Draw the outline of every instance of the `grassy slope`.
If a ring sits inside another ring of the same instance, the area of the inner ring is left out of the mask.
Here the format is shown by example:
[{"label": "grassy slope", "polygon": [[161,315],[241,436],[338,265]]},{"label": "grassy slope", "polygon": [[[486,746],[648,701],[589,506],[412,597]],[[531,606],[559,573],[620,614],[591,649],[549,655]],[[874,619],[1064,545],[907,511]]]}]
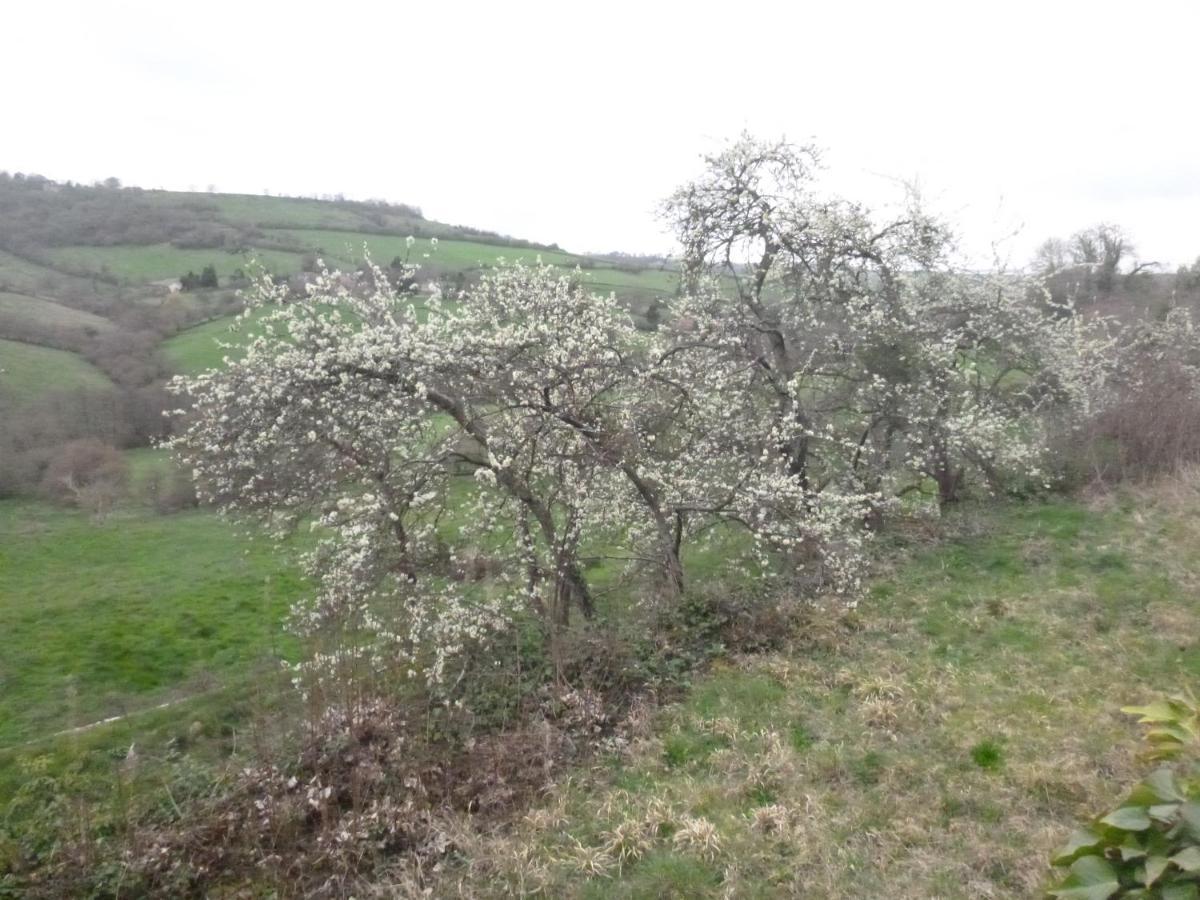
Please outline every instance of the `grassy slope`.
[{"label": "grassy slope", "polygon": [[111,382],[100,370],[73,353],[19,342],[0,339],[0,395],[8,394],[30,402],[46,392],[85,388],[98,389],[111,387]]},{"label": "grassy slope", "polygon": [[125,245],[106,247],[83,246],[55,248],[48,253],[58,265],[93,272],[106,271],[129,282],[148,282],[179,278],[189,270],[198,273],[206,265],[212,264],[221,278],[228,278],[238,269],[249,270],[252,256],[273,273],[286,274],[301,271],[301,258],[299,254],[276,250],[256,249],[248,253],[232,253],[218,249],[180,249],[167,244],[141,246]]},{"label": "grassy slope", "polygon": [[101,316],[75,309],[41,298],[0,291],[0,319],[20,323],[32,323],[51,328],[90,329],[98,333],[111,330],[114,325],[111,321]]},{"label": "grassy slope", "polygon": [[396,255],[417,264],[428,265],[451,271],[467,270],[493,265],[500,256],[509,261],[532,262],[540,256],[544,262],[557,265],[573,265],[578,258],[569,254],[555,251],[514,248],[461,240],[440,240],[436,248],[426,239],[417,240],[410,252],[405,236],[375,235],[346,231],[293,229],[275,231],[279,235],[323,254],[328,264],[353,265],[362,259],[364,244],[376,263],[385,267]]},{"label": "grassy slope", "polygon": [[[296,572],[265,545],[244,543],[230,525],[203,511],[163,517],[131,505],[98,525],[84,513],[53,508],[39,502],[0,502],[0,634],[6,636],[0,666],[0,748],[149,704],[207,673],[222,679],[283,646],[279,626],[284,610],[304,587]],[[140,459],[135,476],[154,461]]]},{"label": "grassy slope", "polygon": [[544,263],[570,269],[582,264],[585,282],[602,290],[635,288],[643,291],[666,292],[673,290],[676,280],[676,273],[650,269],[634,272],[590,263],[583,257],[559,251],[508,247],[471,241],[442,239],[434,249],[428,240],[418,240],[410,251],[403,236],[373,235],[344,231],[292,229],[275,231],[276,235],[323,253],[328,265],[355,265],[362,257],[365,244],[376,264],[387,266],[395,256],[442,271],[468,271],[495,265],[500,258],[510,263],[518,261],[531,264],[540,258]]},{"label": "grassy slope", "polygon": [[[874,583],[869,602],[849,617],[816,615],[798,646],[787,652],[732,661],[700,680],[684,703],[660,712],[652,733],[628,752],[566,786],[512,834],[487,838],[467,852],[474,864],[450,875],[445,891],[480,897],[541,883],[550,897],[656,897],[970,898],[1040,896],[1048,856],[1075,823],[1115,800],[1139,773],[1137,729],[1117,709],[1200,678],[1200,614],[1194,598],[1200,579],[1200,525],[1193,516],[1200,494],[1195,481],[1147,495],[1135,493],[1091,507],[1066,501],[961,515],[959,539],[912,555]],[[619,864],[611,853],[600,853],[621,826],[643,830],[642,857]],[[675,836],[689,816],[713,823],[719,845],[710,852]],[[753,819],[765,807],[784,827],[771,830]],[[588,859],[604,868],[604,876],[588,876]]]},{"label": "grassy slope", "polygon": [[[236,316],[223,316],[184,330],[166,340],[163,344],[163,352],[176,370],[185,374],[195,374],[221,365],[226,356],[237,357],[239,339],[250,332],[235,333],[229,330]],[[221,342],[234,345],[228,348],[222,347]]]},{"label": "grassy slope", "polygon": [[41,265],[25,258],[0,250],[0,289],[31,295],[57,299],[70,297],[89,298],[110,296],[114,290],[112,286],[103,282],[71,275]]}]

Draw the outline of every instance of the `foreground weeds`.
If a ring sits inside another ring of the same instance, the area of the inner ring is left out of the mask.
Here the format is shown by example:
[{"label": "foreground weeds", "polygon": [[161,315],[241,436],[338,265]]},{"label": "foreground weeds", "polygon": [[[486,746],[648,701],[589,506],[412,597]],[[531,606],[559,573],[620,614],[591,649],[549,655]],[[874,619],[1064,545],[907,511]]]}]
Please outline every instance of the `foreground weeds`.
[{"label": "foreground weeds", "polygon": [[518,826],[473,837],[430,883],[440,896],[670,897],[969,898],[1040,896],[1048,875],[1048,858],[1076,822],[1110,806],[1142,773],[1136,728],[1118,709],[1200,677],[1200,611],[1195,598],[1200,569],[1200,493],[1196,479],[1174,479],[1154,487],[1080,503],[1063,502],[957,513],[946,524],[949,540],[929,550],[895,539],[892,571],[876,580],[869,600],[856,613],[815,615],[786,651],[730,658],[697,682],[685,700],[660,711],[644,734],[591,770],[559,784]]}]

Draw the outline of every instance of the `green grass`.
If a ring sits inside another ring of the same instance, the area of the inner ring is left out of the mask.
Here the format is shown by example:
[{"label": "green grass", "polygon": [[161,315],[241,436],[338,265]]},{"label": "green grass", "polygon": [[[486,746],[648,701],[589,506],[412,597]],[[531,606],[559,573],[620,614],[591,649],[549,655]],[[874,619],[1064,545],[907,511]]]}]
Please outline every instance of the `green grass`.
[{"label": "green grass", "polygon": [[149,705],[182,691],[201,690],[209,675],[217,685],[267,657],[290,649],[279,626],[286,607],[306,589],[297,572],[264,543],[246,543],[230,525],[204,510],[161,517],[131,505],[98,524],[81,512],[57,509],[41,503],[7,501],[0,504],[0,628],[5,648],[0,660],[0,746],[6,746]]},{"label": "green grass", "polygon": [[296,198],[224,194],[201,195],[169,192],[162,195],[164,204],[199,201],[216,207],[222,219],[239,225],[308,228],[316,227],[357,229],[370,224],[361,213],[332,203]]},{"label": "green grass", "polygon": [[[239,344],[248,337],[248,331],[234,332],[229,329],[239,318],[235,315],[220,317],[182,331],[163,342],[163,352],[176,371],[185,374],[196,374],[211,368],[221,367],[226,356],[235,359],[240,357]],[[230,344],[228,348],[220,346],[220,342]],[[251,322],[258,316],[252,315]]]},{"label": "green grass", "polygon": [[362,261],[364,244],[377,265],[387,266],[397,256],[436,271],[471,271],[494,266],[500,258],[510,263],[519,261],[530,264],[540,258],[544,263],[570,269],[582,264],[583,281],[597,291],[668,293],[674,290],[678,278],[675,272],[651,269],[634,272],[621,270],[561,251],[508,247],[485,243],[452,239],[440,239],[435,249],[428,239],[418,239],[410,251],[405,236],[376,235],[334,230],[278,230],[273,233],[290,242],[294,241],[322,255],[329,266],[352,266]]},{"label": "green grass", "polygon": [[0,290],[57,299],[70,297],[83,298],[107,297],[115,291],[110,284],[90,279],[73,276],[39,264],[19,256],[0,250]]},{"label": "green grass", "polygon": [[198,273],[206,265],[214,265],[220,278],[229,278],[237,270],[249,271],[252,257],[274,273],[289,274],[301,271],[301,254],[277,250],[256,249],[244,254],[215,249],[180,249],[167,244],[150,245],[123,245],[107,247],[82,246],[57,248],[48,252],[56,264],[75,270],[93,273],[109,273],[127,282],[138,283],[177,279],[189,271]]},{"label": "green grass", "polygon": [[77,355],[69,352],[20,342],[0,339],[0,398],[9,397],[22,404],[33,402],[51,392],[84,389],[103,389],[112,387],[111,382],[99,369]]},{"label": "green grass", "polygon": [[406,236],[376,235],[348,231],[326,230],[276,230],[273,234],[298,243],[323,256],[327,264],[349,266],[362,261],[364,244],[375,263],[385,267],[397,256],[423,266],[445,271],[462,271],[494,266],[499,257],[511,262],[520,261],[531,263],[539,257],[547,264],[573,266],[579,258],[559,251],[516,248],[462,240],[440,239],[435,249],[429,239],[421,238],[409,250]]},{"label": "green grass", "polygon": [[113,329],[113,323],[104,317],[73,308],[45,299],[0,291],[0,328],[6,323],[31,324],[53,329],[61,328],[79,330],[89,330],[99,334]]},{"label": "green grass", "polygon": [[[1200,584],[1200,482],[1180,482],[1087,504],[1066,501],[964,510],[948,521],[949,540],[930,548],[896,533],[885,535],[889,562],[857,612],[813,611],[789,651],[729,660],[698,681],[682,701],[661,711],[653,730],[636,738],[628,751],[554,791],[516,832],[491,836],[474,849],[477,857],[505,861],[490,869],[450,870],[445,883],[468,895],[499,895],[519,883],[555,897],[691,897],[952,898],[1041,896],[1049,855],[1078,821],[1110,806],[1144,772],[1137,728],[1118,708],[1200,681],[1200,610],[1193,599]],[[622,860],[606,849],[619,829],[641,835],[641,854]],[[677,836],[695,818],[713,825],[719,845],[715,850]]]}]

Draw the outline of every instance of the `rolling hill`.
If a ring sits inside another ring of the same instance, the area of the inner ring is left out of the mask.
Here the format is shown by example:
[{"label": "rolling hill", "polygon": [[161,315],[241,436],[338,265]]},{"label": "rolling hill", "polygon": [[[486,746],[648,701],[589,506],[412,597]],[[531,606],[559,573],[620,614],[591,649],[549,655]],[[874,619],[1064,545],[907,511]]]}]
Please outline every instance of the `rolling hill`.
[{"label": "rolling hill", "polygon": [[[673,265],[664,260],[648,264],[589,257],[480,230],[426,219],[418,209],[400,204],[246,195],[207,194],[59,184],[33,176],[0,180],[0,337],[10,342],[0,348],[0,365],[27,366],[31,351],[12,342],[89,355],[94,340],[115,343],[114,335],[141,333],[140,352],[147,353],[145,332],[157,334],[159,366],[188,373],[219,363],[224,354],[215,339],[229,337],[227,325],[240,306],[234,294],[255,265],[281,278],[317,269],[318,261],[345,270],[361,267],[366,257],[385,267],[396,258],[421,265],[424,275],[458,287],[500,261],[544,262],[581,273],[584,282],[601,292],[613,291],[628,302],[634,315],[643,315],[655,298],[674,291],[677,278]],[[95,387],[98,381],[86,365],[59,365],[52,382],[59,387]],[[210,266],[217,276],[219,288],[174,293],[182,277]],[[419,239],[411,249],[407,238]]]}]

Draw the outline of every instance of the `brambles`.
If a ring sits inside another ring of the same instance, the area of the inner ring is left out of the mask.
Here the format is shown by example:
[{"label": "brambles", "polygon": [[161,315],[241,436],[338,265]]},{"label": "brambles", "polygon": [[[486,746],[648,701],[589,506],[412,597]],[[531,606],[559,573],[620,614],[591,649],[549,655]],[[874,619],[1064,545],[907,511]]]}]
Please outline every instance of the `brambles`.
[{"label": "brambles", "polygon": [[56,502],[79,507],[90,512],[95,519],[102,520],[124,492],[128,479],[128,466],[123,456],[114,448],[94,439],[83,439],[68,443],[59,448],[49,462],[43,481],[43,490]]}]

